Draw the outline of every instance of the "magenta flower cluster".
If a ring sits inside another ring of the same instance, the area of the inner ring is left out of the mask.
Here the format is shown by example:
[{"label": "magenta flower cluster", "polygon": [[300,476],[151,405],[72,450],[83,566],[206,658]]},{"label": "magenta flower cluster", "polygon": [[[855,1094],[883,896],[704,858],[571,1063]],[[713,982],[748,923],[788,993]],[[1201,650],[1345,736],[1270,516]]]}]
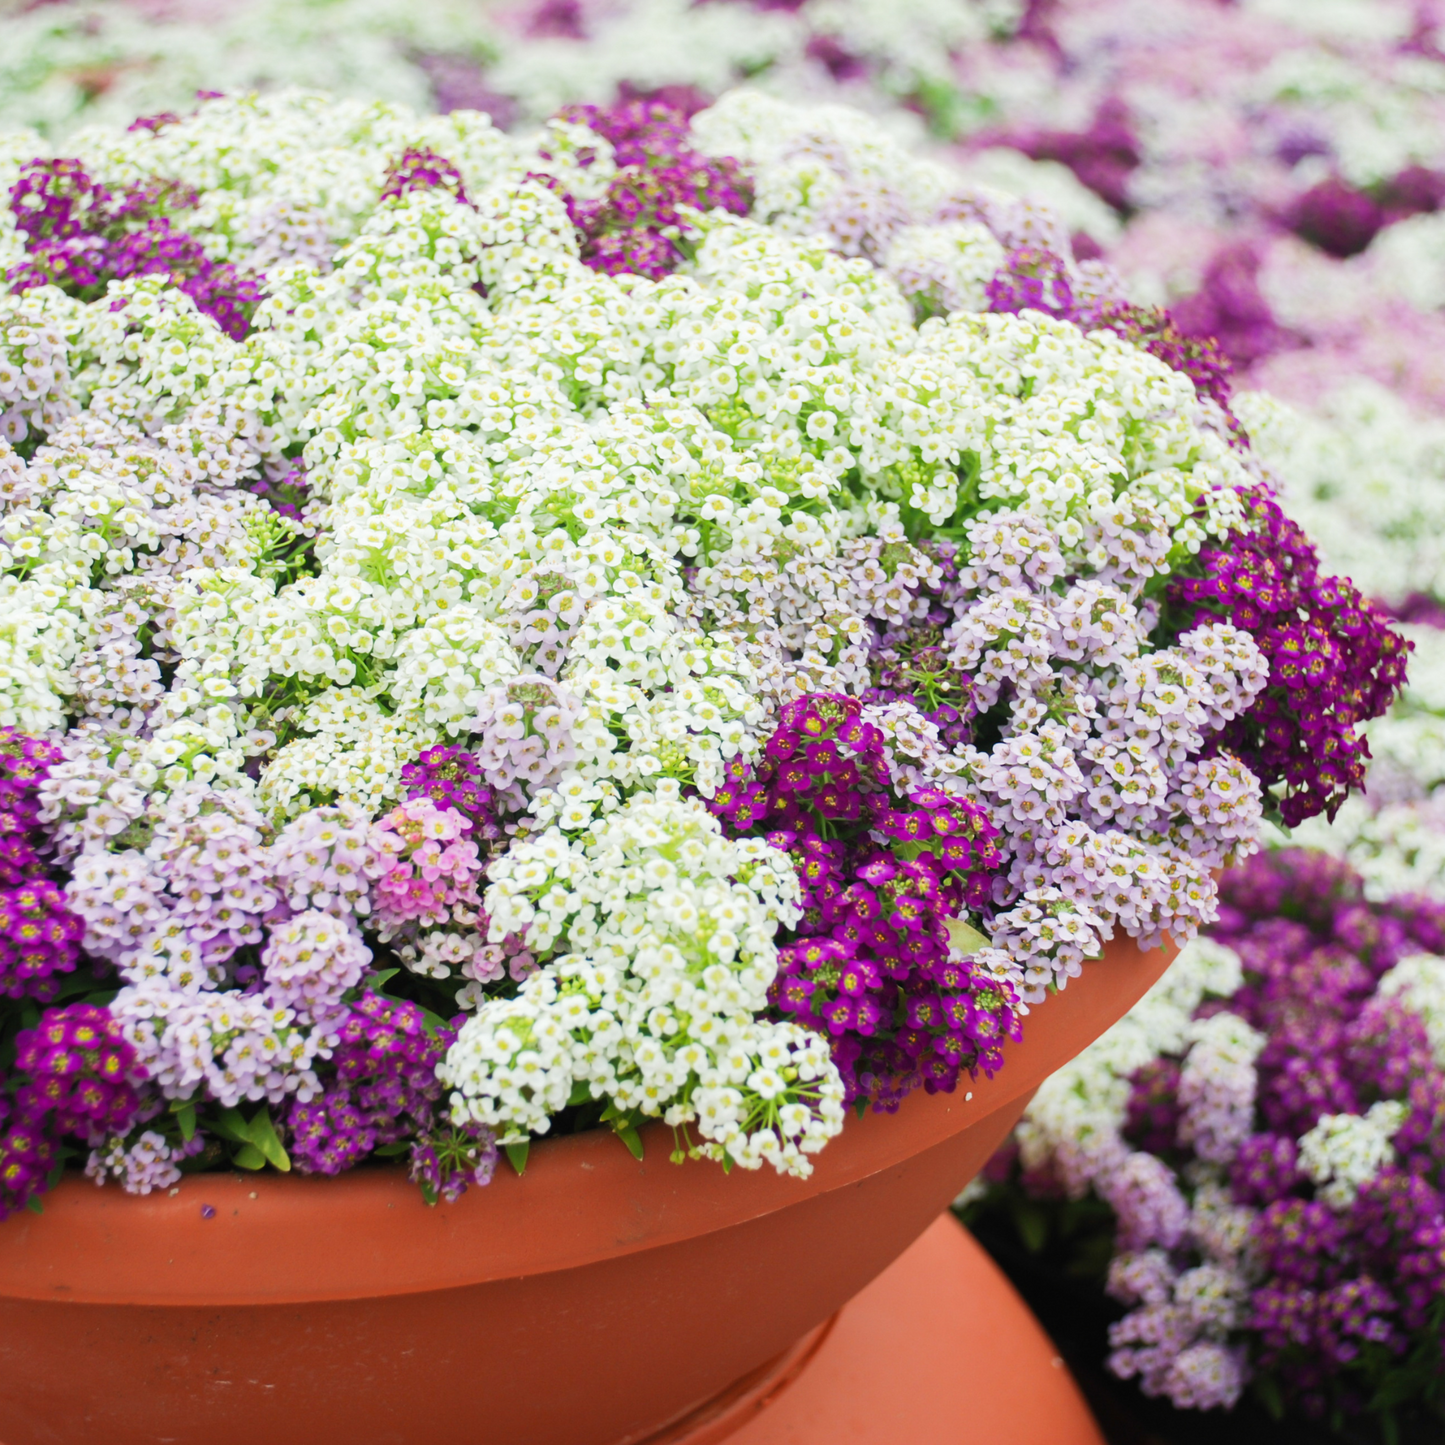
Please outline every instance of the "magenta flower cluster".
[{"label": "magenta flower cluster", "polygon": [[1003,1040],[1018,1035],[1017,1001],[1010,987],[988,976],[952,948],[947,921],[984,904],[1002,856],[983,811],[967,799],[929,788],[898,797],[889,785],[881,731],[864,720],[857,698],[822,693],[802,697],[785,706],[757,769],[735,762],[709,806],[735,832],[763,837],[792,856],[802,885],[804,917],[784,940],[772,998],[778,1010],[828,1037],[851,1098],[890,1110],[915,1086],[951,1092],[962,1070],[992,1072],[1000,1065]]},{"label": "magenta flower cluster", "polygon": [[1246,714],[1224,725],[1216,745],[1241,758],[1266,790],[1277,789],[1280,815],[1289,827],[1322,812],[1332,817],[1350,791],[1362,787],[1369,747],[1356,725],[1383,714],[1404,682],[1409,643],[1390,630],[1381,615],[1348,580],[1321,575],[1316,548],[1268,495],[1258,492],[1245,497],[1253,526],[1232,532],[1222,545],[1204,547],[1198,557],[1203,576],[1176,575],[1169,586],[1169,602],[1188,612],[1187,627],[1217,618],[1248,630],[1271,667],[1269,684]]},{"label": "magenta flower cluster", "polygon": [[1445,198],[1445,174],[1420,165],[1410,165],[1381,185],[1368,190],[1354,187],[1336,175],[1326,177],[1294,198],[1283,218],[1293,232],[1330,255],[1343,258],[1363,252],[1382,228],[1413,215],[1437,212]]},{"label": "magenta flower cluster", "polygon": [[721,209],[744,216],[752,201],[738,164],[728,158],[707,157],[691,148],[686,115],[658,101],[631,100],[609,107],[582,105],[564,108],[560,118],[588,127],[612,145],[616,171],[601,199],[565,196],[568,214],[580,236],[584,264],[604,274],[635,273],[655,280],[673,271],[684,255],[679,243],[687,227],[683,206],[702,211]]},{"label": "magenta flower cluster", "polygon": [[[1445,1371],[1441,1329],[1445,1282],[1445,1072],[1434,1059],[1420,1016],[1374,995],[1378,979],[1407,954],[1445,951],[1445,903],[1406,898],[1379,905],[1365,901],[1359,880],[1342,861],[1302,849],[1259,855],[1225,879],[1217,938],[1240,953],[1247,980],[1227,1006],[1268,1036],[1259,1060],[1255,1128],[1234,1159],[1230,1183],[1237,1202],[1258,1208],[1252,1242],[1264,1279],[1253,1291],[1246,1327],[1255,1339],[1254,1362],[1313,1415],[1339,1408],[1350,1414],[1389,1396],[1389,1380],[1417,1368],[1438,1379]],[[1409,1104],[1405,1121],[1392,1140],[1394,1156],[1344,1210],[1318,1200],[1300,1167],[1295,1140],[1327,1114],[1361,1114],[1375,1103],[1392,1098]]]},{"label": "magenta flower cluster", "polygon": [[1116,96],[1108,96],[1100,104],[1089,126],[1083,130],[1037,129],[1003,137],[1004,141],[1036,159],[1058,162],[1070,167],[1079,181],[1116,209],[1129,211],[1129,179],[1142,160],[1141,148],[1127,104]]},{"label": "magenta flower cluster", "polygon": [[503,835],[496,814],[494,796],[484,777],[483,768],[476,754],[462,747],[439,745],[424,750],[415,761],[402,766],[401,781],[408,799],[429,798],[439,809],[456,811],[471,824],[471,838],[490,842],[498,841]]},{"label": "magenta flower cluster", "polygon": [[470,204],[460,172],[455,164],[430,149],[413,147],[406,150],[398,161],[390,167],[380,197],[381,201],[401,197],[414,191],[440,188],[448,190],[461,202]]},{"label": "magenta flower cluster", "polygon": [[1170,312],[1181,331],[1194,338],[1210,338],[1236,366],[1247,367],[1293,344],[1293,338],[1277,321],[1260,284],[1261,252],[1259,246],[1247,238],[1224,245],[1209,260],[1198,290],[1174,303]]},{"label": "magenta flower cluster", "polygon": [[144,1079],[132,1048],[122,1036],[121,1024],[102,1006],[80,1003],[47,1010],[36,1028],[21,1030],[15,1039],[15,1071],[7,1090],[0,1087],[0,1218],[23,1206],[44,1189],[53,1170],[64,1162],[61,1142],[68,1134],[96,1142],[106,1133],[126,1130],[140,1105],[136,1085]]},{"label": "magenta flower cluster", "polygon": [[366,992],[347,1011],[331,1061],[335,1073],[323,1093],[307,1102],[292,1102],[284,1121],[291,1159],[302,1172],[336,1175],[377,1151],[392,1155],[409,1146],[411,1174],[431,1199],[456,1199],[468,1183],[487,1184],[496,1162],[496,1146],[486,1129],[460,1129],[443,1122],[442,1089],[434,1070],[454,1037],[450,1028],[431,1026],[419,1005]]},{"label": "magenta flower cluster", "polygon": [[88,300],[102,295],[109,281],[149,275],[164,276],[235,340],[245,337],[252,312],[261,299],[260,284],[229,264],[210,261],[198,239],[176,226],[171,216],[194,206],[194,194],[176,182],[155,179],[115,191],[92,179],[78,159],[35,159],[25,164],[9,195],[18,230],[25,236],[27,259],[11,268],[6,279],[17,292],[50,283]]},{"label": "magenta flower cluster", "polygon": [[369,841],[376,857],[370,869],[377,876],[373,891],[373,908],[383,929],[400,929],[409,924],[434,925],[449,921],[452,909],[459,904],[480,907],[478,888],[482,865],[477,844],[464,836],[472,830],[469,821],[454,809],[438,807],[426,796],[403,802],[372,825]]},{"label": "magenta flower cluster", "polygon": [[62,975],[72,973],[77,965],[83,931],[81,920],[67,907],[62,892],[48,875],[39,816],[38,787],[51,765],[61,759],[58,748],[7,729],[0,732],[0,996],[48,1001],[56,996]]}]

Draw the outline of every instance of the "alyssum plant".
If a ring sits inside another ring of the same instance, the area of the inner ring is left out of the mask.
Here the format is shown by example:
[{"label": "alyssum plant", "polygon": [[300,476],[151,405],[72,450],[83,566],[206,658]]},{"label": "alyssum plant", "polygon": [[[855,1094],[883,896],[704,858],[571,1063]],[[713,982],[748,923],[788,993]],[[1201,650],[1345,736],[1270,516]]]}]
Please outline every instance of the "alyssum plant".
[{"label": "alyssum plant", "polygon": [[1385,708],[1403,676],[1404,647],[1347,583],[1327,577],[1251,467],[1217,355],[1122,300],[1098,264],[1075,264],[1057,221],[885,146],[850,112],[789,108],[740,92],[687,123],[648,104],[568,112],[523,142],[473,112],[434,117],[310,96],[205,100],[194,114],[78,133],[59,157],[12,136],[0,249],[11,289],[0,307],[0,720],[5,732],[0,907],[0,1203],[30,1201],[69,1159],[141,1192],[216,1165],[336,1172],[369,1158],[404,1156],[429,1197],[452,1196],[548,1128],[668,1122],[682,1151],[804,1174],[846,1113],[999,1066],[1001,1041],[1120,930],[1147,946],[1214,916],[1213,870],[1250,849],[1264,807],[1291,821],[1336,806],[1361,776],[1360,722]]}]

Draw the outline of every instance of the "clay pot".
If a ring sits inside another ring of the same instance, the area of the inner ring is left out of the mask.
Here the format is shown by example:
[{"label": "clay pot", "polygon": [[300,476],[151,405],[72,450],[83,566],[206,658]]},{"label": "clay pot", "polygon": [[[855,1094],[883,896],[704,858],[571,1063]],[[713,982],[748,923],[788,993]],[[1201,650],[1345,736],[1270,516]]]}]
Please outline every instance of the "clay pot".
[{"label": "clay pot", "polygon": [[605,1130],[535,1143],[523,1178],[502,1165],[493,1184],[431,1209],[397,1169],[361,1169],[335,1179],[236,1174],[191,1176],[171,1192],[138,1199],[73,1176],[45,1197],[43,1214],[23,1212],[0,1224],[0,1439],[7,1445],[104,1441],[108,1445],[413,1445],[623,1445],[705,1438],[682,1422],[722,1418],[713,1402],[739,1398],[807,1352],[805,1339],[909,1247],[1004,1139],[1039,1083],[1129,1009],[1163,971],[1172,954],[1120,942],[1030,1018],[999,1075],[948,1095],[913,1094],[896,1113],[851,1118],[806,1181],[700,1163],[670,1164],[671,1131],[646,1129],[641,1163]]}]

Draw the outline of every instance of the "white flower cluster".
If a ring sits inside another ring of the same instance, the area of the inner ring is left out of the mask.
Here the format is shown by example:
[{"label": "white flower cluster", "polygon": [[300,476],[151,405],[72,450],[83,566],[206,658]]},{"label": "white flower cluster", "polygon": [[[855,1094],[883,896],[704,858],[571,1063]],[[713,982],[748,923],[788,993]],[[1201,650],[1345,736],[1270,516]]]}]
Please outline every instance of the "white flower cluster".
[{"label": "white flower cluster", "polygon": [[1324,397],[1308,413],[1259,392],[1241,392],[1231,406],[1250,435],[1253,452],[1280,483],[1285,509],[1310,532],[1329,568],[1351,578],[1366,595],[1398,604],[1415,593],[1445,598],[1445,422],[1414,414],[1404,401],[1373,381],[1358,378]]},{"label": "white flower cluster", "polygon": [[1050,1162],[1071,1197],[1082,1197],[1105,1168],[1115,1163],[1131,1087],[1130,1076],[1163,1054],[1182,1054],[1190,1041],[1193,1015],[1206,997],[1227,998],[1243,983],[1241,963],[1236,953],[1208,939],[1197,939],[1185,947],[1161,979],[1125,1017],[1040,1086],[1016,1130],[1023,1167],[1031,1170]]},{"label": "white flower cluster", "polygon": [[494,864],[485,898],[494,943],[514,934],[549,963],[510,1000],[485,1001],[463,1028],[438,1073],[451,1088],[456,1115],[494,1128],[503,1143],[547,1131],[551,1115],[576,1097],[606,1100],[622,1117],[660,1117],[675,1129],[697,1128],[702,1154],[756,1169],[765,1159],[792,1174],[808,1174],[811,1155],[843,1127],[843,1088],[824,1041],[797,1026],[759,1020],[777,965],[774,930],[797,918],[797,879],[781,856],[760,842],[726,842],[715,819],[699,804],[683,800],[675,784],[661,783],[654,794],[638,793],[575,838],[553,828],[514,846]]},{"label": "white flower cluster", "polygon": [[135,116],[189,108],[199,90],[244,93],[258,87],[302,85],[345,95],[427,107],[433,99],[435,58],[481,61],[491,54],[472,7],[452,1],[421,7],[384,0],[243,0],[155,12],[117,0],[61,0],[40,10],[8,9],[0,20],[0,126],[27,125],[58,136],[85,122],[129,123]]},{"label": "white flower cluster", "polygon": [[1427,954],[1416,954],[1403,958],[1381,978],[1377,987],[1377,995],[1383,998],[1396,998],[1420,1019],[1425,1028],[1436,1058],[1445,1066],[1445,958]]},{"label": "white flower cluster", "polygon": [[[1436,60],[1411,54],[1403,45],[1392,56],[1383,48],[1345,45],[1284,48],[1248,87],[1256,102],[1280,105],[1309,122],[1328,147],[1334,165],[1350,184],[1361,187],[1378,184],[1414,164],[1437,164],[1441,153],[1436,109],[1445,79],[1445,68]],[[1340,38],[1350,41],[1404,40],[1412,22],[1406,8],[1349,1],[1320,8],[1328,19],[1347,14]],[[1284,10],[1281,0],[1254,0],[1254,8]],[[1288,5],[1289,21],[1297,24],[1311,12]]]},{"label": "white flower cluster", "polygon": [[127,1193],[145,1195],[157,1190],[170,1188],[184,1177],[179,1162],[200,1152],[206,1142],[198,1132],[187,1142],[173,1144],[154,1129],[145,1129],[129,1140],[116,1136],[109,1137],[101,1147],[92,1149],[84,1169],[85,1175],[101,1186],[109,1179],[116,1179]]},{"label": "white flower cluster", "polygon": [[1317,1196],[1336,1209],[1349,1208],[1361,1186],[1369,1182],[1394,1157],[1390,1142],[1408,1114],[1408,1105],[1398,1100],[1377,1101],[1364,1115],[1344,1114],[1323,1115],[1299,1140],[1300,1170],[1318,1186]]},{"label": "white flower cluster", "polygon": [[[1024,12],[1022,0],[803,0],[795,7],[758,8],[744,5],[695,5],[686,0],[625,0],[624,4],[583,0],[573,25],[558,24],[539,6],[499,13],[497,30],[489,39],[500,55],[487,74],[488,84],[516,102],[525,117],[541,118],[569,101],[606,102],[625,87],[644,94],[668,87],[686,86],[715,95],[749,77],[775,94],[859,96],[860,86],[837,82],[829,62],[841,60],[854,71],[866,67],[879,92],[872,104],[923,95],[952,108],[953,58],[972,45],[1013,29]],[[888,114],[894,125],[914,117]]]},{"label": "white flower cluster", "polygon": [[984,152],[959,169],[915,154],[893,129],[844,106],[796,105],[752,89],[732,92],[693,122],[701,148],[745,160],[758,188],[754,211],[787,234],[820,236],[845,254],[865,255],[879,262],[921,314],[982,308],[982,289],[1008,249],[1035,244],[1051,250],[1066,265],[1075,296],[1124,299],[1119,281],[1098,262],[1075,263],[1070,236],[1078,230],[1108,240],[1118,228],[1112,212],[1059,165],[1035,162],[1010,149]]}]

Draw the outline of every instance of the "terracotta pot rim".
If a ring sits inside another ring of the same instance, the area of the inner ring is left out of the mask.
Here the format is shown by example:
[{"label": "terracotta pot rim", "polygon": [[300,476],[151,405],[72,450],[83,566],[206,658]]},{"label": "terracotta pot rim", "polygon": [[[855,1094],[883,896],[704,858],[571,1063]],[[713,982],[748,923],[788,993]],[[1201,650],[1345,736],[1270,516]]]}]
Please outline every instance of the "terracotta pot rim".
[{"label": "terracotta pot rim", "polygon": [[[534,1141],[521,1178],[503,1161],[489,1187],[471,1189],[456,1203],[427,1207],[401,1166],[367,1167],[335,1177],[238,1173],[189,1175],[174,1189],[138,1198],[72,1174],[44,1197],[42,1214],[23,1212],[0,1224],[0,1298],[153,1306],[252,1306],[416,1294],[561,1271],[676,1243],[766,1216],[904,1164],[910,1157],[1012,1105],[1127,1010],[1168,965],[1173,949],[1143,952],[1125,938],[1026,1021],[1024,1043],[1006,1045],[1004,1067],[991,1079],[961,1080],[954,1094],[914,1092],[894,1114],[849,1115],[843,1133],[814,1158],[815,1172],[806,1180],[734,1168],[728,1176],[708,1160],[671,1164],[672,1131],[658,1122],[643,1129],[644,1158],[638,1162],[607,1129]],[[349,1251],[334,1248],[338,1236],[355,1242]]]}]

